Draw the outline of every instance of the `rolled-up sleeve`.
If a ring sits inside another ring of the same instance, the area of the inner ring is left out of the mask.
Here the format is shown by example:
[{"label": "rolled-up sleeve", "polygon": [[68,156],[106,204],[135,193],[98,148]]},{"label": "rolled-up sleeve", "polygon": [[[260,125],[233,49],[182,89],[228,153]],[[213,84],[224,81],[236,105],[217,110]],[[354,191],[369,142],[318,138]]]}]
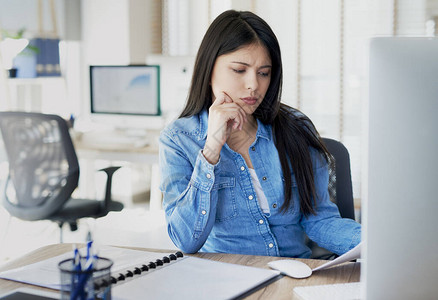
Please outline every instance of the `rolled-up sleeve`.
[{"label": "rolled-up sleeve", "polygon": [[163,194],[163,207],[165,211],[168,228],[168,233],[171,239],[178,248],[187,253],[195,253],[202,247],[211,231],[215,220],[216,208],[217,199],[212,199],[212,188],[215,181],[215,165],[211,165],[205,158],[202,153],[202,149],[190,149],[197,152],[191,162],[189,157],[182,147],[178,144],[177,139],[169,131],[164,131],[160,136],[160,145],[159,160],[161,177],[160,182],[160,188]]}]

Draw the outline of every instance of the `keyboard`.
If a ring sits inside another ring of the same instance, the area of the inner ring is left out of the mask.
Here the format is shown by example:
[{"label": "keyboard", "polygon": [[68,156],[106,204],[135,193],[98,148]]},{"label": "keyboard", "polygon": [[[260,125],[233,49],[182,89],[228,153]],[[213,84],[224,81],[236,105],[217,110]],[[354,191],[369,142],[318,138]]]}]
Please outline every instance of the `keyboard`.
[{"label": "keyboard", "polygon": [[294,287],[294,293],[298,295],[300,299],[307,300],[361,300],[361,290],[363,286],[361,282],[356,282],[352,283],[331,284],[327,285],[306,286]]},{"label": "keyboard", "polygon": [[146,137],[137,137],[117,135],[84,135],[81,140],[82,143],[88,147],[93,148],[113,150],[121,150],[135,148],[141,148],[146,146],[150,143]]}]

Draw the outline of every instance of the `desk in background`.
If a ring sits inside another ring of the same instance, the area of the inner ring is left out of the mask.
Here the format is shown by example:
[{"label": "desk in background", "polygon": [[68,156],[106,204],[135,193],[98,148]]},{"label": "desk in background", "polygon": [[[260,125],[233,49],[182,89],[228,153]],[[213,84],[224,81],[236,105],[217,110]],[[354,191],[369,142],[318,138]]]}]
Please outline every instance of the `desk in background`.
[{"label": "desk in background", "polygon": [[[333,268],[315,272],[311,277],[304,279],[296,279],[284,277],[258,290],[245,299],[286,299],[290,300],[299,299],[293,292],[293,288],[297,286],[304,286],[341,283],[356,282],[360,281],[360,263],[355,263],[351,262],[340,265]],[[0,271],[11,269],[33,263],[71,251],[72,251],[72,244],[57,244],[43,247],[32,252],[0,268]],[[198,253],[190,256],[219,261],[262,268],[268,268],[267,263],[280,258],[276,257],[228,254],[208,253]],[[47,290],[49,289],[26,285],[21,283],[0,279],[0,295],[20,287],[30,287],[42,290]],[[326,262],[321,260],[301,259],[312,268],[320,265]],[[163,250],[139,248],[131,248],[133,249],[157,252],[173,252],[168,250]]]},{"label": "desk in background", "polygon": [[[75,147],[79,160],[85,160],[91,162],[96,160],[117,161],[122,161],[134,164],[145,164],[151,166],[150,187],[150,210],[157,210],[161,209],[161,203],[162,197],[159,188],[159,181],[158,150],[158,141],[160,130],[148,130],[146,134],[148,142],[147,146],[130,146],[121,144],[117,144],[117,139],[115,136],[113,144],[109,143],[87,143],[87,139],[84,138],[84,134],[72,134]],[[87,177],[91,178],[95,172],[95,169],[90,167],[94,164],[88,164],[85,170],[81,167]],[[95,189],[93,180],[87,180],[85,190],[89,193],[93,193]]]}]

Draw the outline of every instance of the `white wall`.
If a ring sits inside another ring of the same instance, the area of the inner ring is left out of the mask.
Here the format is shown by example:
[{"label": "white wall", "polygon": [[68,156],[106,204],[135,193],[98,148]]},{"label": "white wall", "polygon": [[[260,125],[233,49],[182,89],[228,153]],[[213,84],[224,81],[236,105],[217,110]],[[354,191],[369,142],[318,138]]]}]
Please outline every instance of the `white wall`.
[{"label": "white wall", "polygon": [[82,39],[84,64],[129,64],[129,11],[128,0],[94,0],[92,1],[82,0]]}]

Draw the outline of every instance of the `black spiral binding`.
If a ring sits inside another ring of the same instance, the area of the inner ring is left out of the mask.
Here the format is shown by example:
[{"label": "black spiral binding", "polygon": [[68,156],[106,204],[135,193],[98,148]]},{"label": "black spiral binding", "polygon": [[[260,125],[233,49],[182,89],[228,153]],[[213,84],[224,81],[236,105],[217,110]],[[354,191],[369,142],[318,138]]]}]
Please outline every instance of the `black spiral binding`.
[{"label": "black spiral binding", "polygon": [[95,281],[94,286],[95,290],[98,290],[103,287],[108,287],[109,285],[118,283],[118,282],[126,280],[128,278],[136,276],[134,275],[139,275],[150,270],[171,262],[178,259],[184,256],[182,252],[179,251],[174,254],[172,254],[165,256],[161,259],[158,259],[154,262],[150,262],[134,268],[133,270],[126,270],[125,273],[120,273],[116,276],[110,276],[110,281],[102,279],[100,283],[96,282]]}]

